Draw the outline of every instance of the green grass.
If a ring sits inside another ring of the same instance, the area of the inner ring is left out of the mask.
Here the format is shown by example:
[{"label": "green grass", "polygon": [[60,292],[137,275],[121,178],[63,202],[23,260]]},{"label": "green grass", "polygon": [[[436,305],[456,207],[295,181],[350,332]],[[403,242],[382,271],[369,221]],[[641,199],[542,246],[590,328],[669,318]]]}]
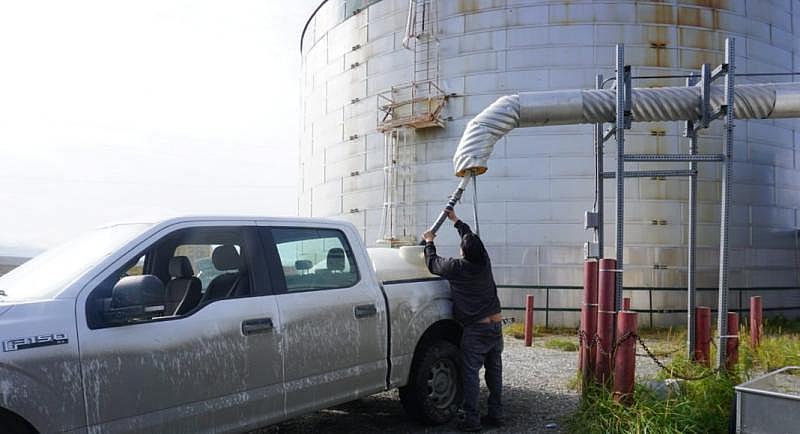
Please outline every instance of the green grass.
[{"label": "green grass", "polygon": [[503,334],[513,337],[517,339],[524,339],[524,325],[521,323],[515,322],[505,326],[503,329]]},{"label": "green grass", "polygon": [[578,351],[579,347],[578,346],[577,340],[570,340],[558,338],[553,337],[548,339],[544,343],[544,347],[563,351],[572,352]]},{"label": "green grass", "polygon": [[[734,394],[733,386],[753,376],[785,366],[800,364],[800,320],[788,320],[778,317],[765,321],[765,329],[761,344],[756,350],[750,346],[748,333],[744,326],[740,331],[739,361],[729,374],[716,374],[701,380],[681,382],[681,393],[666,398],[660,397],[641,385],[635,387],[633,404],[628,407],[614,401],[610,391],[595,385],[586,392],[576,412],[564,421],[571,433],[727,433],[730,408]],[[675,349],[667,366],[671,372],[659,371],[657,379],[669,378],[673,374],[697,377],[710,373],[709,369],[688,361],[685,352],[685,329],[664,329],[654,330],[642,329],[640,334],[656,353],[663,349]],[[712,345],[711,361],[715,359],[715,349]]]},{"label": "green grass", "polygon": [[730,405],[733,398],[733,386],[739,381],[735,377],[717,376],[703,380],[684,384],[682,393],[663,399],[644,387],[636,385],[632,405],[628,407],[615,402],[610,391],[598,386],[592,387],[581,401],[578,411],[567,419],[566,425],[570,432],[591,434],[612,433],[726,433]]},{"label": "green grass", "polygon": [[774,334],[774,330],[765,327],[765,333],[758,348],[754,349],[750,344],[749,334],[743,328],[740,332],[741,339],[739,349],[740,369],[746,373],[762,373],[767,372],[790,365],[800,365],[800,334]]},{"label": "green grass", "polygon": [[[548,328],[541,326],[534,326],[533,335],[535,337],[541,337],[557,335],[558,336],[577,336],[575,328]],[[524,339],[524,324],[521,322],[515,322],[504,326],[503,331],[504,334],[518,339]]]}]

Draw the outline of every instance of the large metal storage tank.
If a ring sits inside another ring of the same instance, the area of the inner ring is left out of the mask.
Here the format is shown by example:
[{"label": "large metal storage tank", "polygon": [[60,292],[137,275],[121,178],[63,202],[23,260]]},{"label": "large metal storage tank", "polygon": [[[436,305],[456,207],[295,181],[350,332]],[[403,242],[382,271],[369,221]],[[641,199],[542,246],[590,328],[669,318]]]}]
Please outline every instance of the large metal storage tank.
[{"label": "large metal storage tank", "polygon": [[[634,76],[678,74],[699,70],[701,63],[720,64],[726,35],[736,37],[737,73],[793,71],[800,46],[800,1],[676,0],[665,2],[600,1],[442,0],[438,4],[439,70],[444,91],[456,94],[446,102],[447,126],[416,131],[408,137],[414,160],[414,219],[417,234],[434,219],[456,184],[450,160],[467,121],[501,95],[523,91],[594,87],[596,73],[613,76],[614,44],[625,42],[626,63],[633,65]],[[409,7],[408,0],[357,1],[324,1],[308,22],[302,38],[303,135],[300,146],[300,215],[342,217],[357,225],[369,245],[378,238],[383,202],[384,136],[376,131],[377,93],[411,80],[412,54],[401,46]],[[582,244],[591,235],[582,228],[584,210],[591,208],[594,198],[592,129],[589,125],[518,129],[498,143],[487,173],[478,178],[480,229],[492,255],[497,283],[527,285],[581,285]],[[800,206],[800,137],[796,120],[737,122],[735,139],[735,192],[731,233],[731,287],[759,288],[798,285],[798,210]],[[625,286],[686,287],[686,263],[688,179],[646,179],[626,180]],[[720,185],[720,167],[714,163],[700,163],[697,287],[717,286]],[[626,136],[627,153],[687,153],[687,144],[679,123],[636,124]],[[700,153],[721,153],[721,121],[701,134]],[[766,307],[800,305],[798,291],[763,292]],[[613,258],[613,186],[607,184],[606,255]],[[685,308],[685,293],[654,293],[652,307]],[[550,306],[580,307],[579,291],[550,291]],[[521,306],[525,290],[501,289],[503,306]],[[454,231],[442,230],[439,243],[445,255],[456,253]],[[635,86],[684,85],[684,79],[636,80]],[[577,324],[576,313],[550,313],[550,323]],[[656,316],[656,323],[682,323],[684,314]],[[649,308],[648,293],[635,292],[634,307]],[[780,81],[791,77],[741,77],[737,82]],[[699,293],[698,304],[715,306],[715,293]],[[468,194],[459,212],[471,223]],[[627,163],[629,169],[656,168],[651,164]],[[545,303],[544,291],[534,289],[539,307]],[[615,155],[613,140],[606,147],[606,155]],[[656,167],[685,169],[685,164],[661,165]],[[737,294],[731,295],[731,308],[737,308]]]}]

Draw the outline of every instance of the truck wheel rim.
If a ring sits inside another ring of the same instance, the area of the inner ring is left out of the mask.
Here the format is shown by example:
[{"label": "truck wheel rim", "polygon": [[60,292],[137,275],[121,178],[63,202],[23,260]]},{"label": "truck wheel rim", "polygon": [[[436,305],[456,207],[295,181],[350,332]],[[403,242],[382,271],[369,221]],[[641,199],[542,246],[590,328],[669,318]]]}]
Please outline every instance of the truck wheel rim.
[{"label": "truck wheel rim", "polygon": [[438,408],[445,408],[450,407],[455,399],[457,385],[456,384],[455,365],[449,359],[442,359],[435,362],[431,368],[428,380],[428,399]]}]

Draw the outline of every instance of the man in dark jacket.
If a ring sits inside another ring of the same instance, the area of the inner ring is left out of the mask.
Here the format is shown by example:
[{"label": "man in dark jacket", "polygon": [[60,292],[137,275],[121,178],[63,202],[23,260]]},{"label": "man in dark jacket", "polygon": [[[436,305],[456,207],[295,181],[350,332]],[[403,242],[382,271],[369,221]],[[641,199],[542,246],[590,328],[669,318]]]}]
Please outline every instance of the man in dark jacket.
[{"label": "man in dark jacket", "polygon": [[[480,238],[472,232],[469,226],[458,218],[453,211],[449,209],[448,214],[449,219],[454,222],[461,239],[460,245],[462,258],[443,258],[437,255],[433,241],[436,235],[429,231],[424,233],[426,263],[430,272],[443,277],[449,281],[452,294],[454,316],[463,326],[461,345],[463,360],[463,402],[464,420],[459,423],[459,428],[464,431],[478,432],[483,424],[494,426],[503,426],[503,413],[501,400],[502,380],[502,362],[501,355],[503,348],[501,309],[493,276],[489,256]],[[478,370],[485,365],[485,380],[490,393],[488,401],[488,415],[480,418],[478,404],[480,379]]]}]

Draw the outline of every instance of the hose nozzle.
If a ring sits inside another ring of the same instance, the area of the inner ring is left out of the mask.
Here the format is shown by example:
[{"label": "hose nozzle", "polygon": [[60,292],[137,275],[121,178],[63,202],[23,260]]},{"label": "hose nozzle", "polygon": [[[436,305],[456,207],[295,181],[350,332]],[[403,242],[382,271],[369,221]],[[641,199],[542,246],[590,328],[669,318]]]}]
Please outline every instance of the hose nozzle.
[{"label": "hose nozzle", "polygon": [[460,201],[462,195],[470,181],[475,175],[475,174],[471,172],[462,178],[457,188],[450,197],[444,211],[442,211],[429,230],[435,234],[447,218],[447,211],[453,210],[456,203]]}]

